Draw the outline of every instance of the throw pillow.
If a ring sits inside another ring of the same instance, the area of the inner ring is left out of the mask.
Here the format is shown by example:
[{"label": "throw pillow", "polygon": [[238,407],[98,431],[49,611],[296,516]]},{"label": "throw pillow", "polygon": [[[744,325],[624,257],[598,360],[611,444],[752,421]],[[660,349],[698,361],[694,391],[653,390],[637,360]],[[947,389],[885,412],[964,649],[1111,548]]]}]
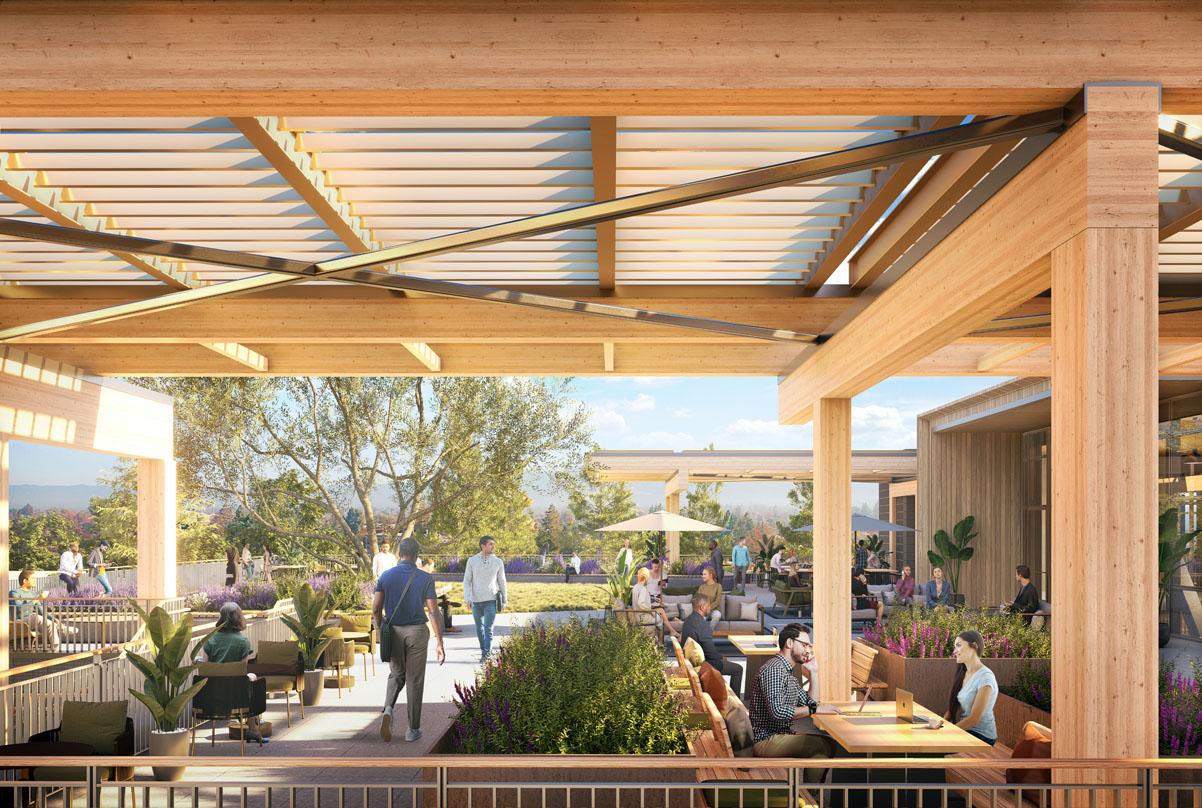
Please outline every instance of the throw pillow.
[{"label": "throw pillow", "polygon": [[80,702],[66,701],[63,705],[61,725],[59,740],[65,743],[80,743],[92,746],[98,755],[116,755],[116,741],[125,730],[125,723],[128,710],[128,701],[122,700],[107,702]]},{"label": "throw pillow", "polygon": [[677,605],[679,614],[681,620],[686,619],[693,611],[692,603],[686,602]]},{"label": "throw pillow", "polygon": [[246,659],[235,662],[219,663],[205,662],[198,664],[197,674],[198,678],[219,677],[246,676],[248,672]]},{"label": "throw pillow", "polygon": [[687,661],[695,668],[700,668],[704,661],[704,652],[700,645],[691,637],[685,641],[683,648],[683,652]]},{"label": "throw pillow", "polygon": [[[1012,759],[1051,759],[1051,739],[1023,739],[1015,747],[1012,754]],[[1051,771],[1046,769],[1006,769],[1006,779],[1007,783],[1028,784],[1047,784],[1051,782]]]},{"label": "throw pillow", "polygon": [[753,601],[740,604],[738,619],[742,621],[757,621],[759,618],[759,604]]},{"label": "throw pillow", "polygon": [[[757,604],[756,598],[749,596],[744,596],[726,595],[724,605],[727,611],[723,613],[725,620],[753,620],[757,619],[755,608]],[[749,605],[751,608],[749,612],[746,609]],[[746,616],[748,614],[752,615],[750,617]]]},{"label": "throw pillow", "polygon": [[881,597],[886,606],[891,606],[895,604],[896,600],[896,590],[891,586],[884,589],[881,594]]},{"label": "throw pillow", "polygon": [[750,748],[753,743],[753,732],[748,709],[736,695],[729,693],[727,697],[727,705],[723,715],[733,749],[736,753],[741,750]]},{"label": "throw pillow", "polygon": [[1050,730],[1037,722],[1033,721],[1029,721],[1024,724],[1023,731],[1023,740],[1032,740],[1034,741],[1043,740],[1051,741]]},{"label": "throw pillow", "polygon": [[728,691],[724,677],[706,661],[700,666],[699,676],[704,690],[714,702],[720,713],[726,708]]},{"label": "throw pillow", "polygon": [[663,606],[664,611],[669,620],[674,619],[679,619],[680,615],[679,614],[678,604],[672,603],[664,603]]}]

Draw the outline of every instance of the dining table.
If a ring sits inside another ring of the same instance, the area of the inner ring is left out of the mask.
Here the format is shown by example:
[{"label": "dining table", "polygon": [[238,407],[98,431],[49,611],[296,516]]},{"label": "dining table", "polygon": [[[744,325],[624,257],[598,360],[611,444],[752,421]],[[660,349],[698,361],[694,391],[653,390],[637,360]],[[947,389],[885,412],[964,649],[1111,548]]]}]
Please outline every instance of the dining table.
[{"label": "dining table", "polygon": [[[861,707],[861,701],[824,703],[811,719],[814,727],[829,736],[847,756],[874,757],[935,757],[953,754],[988,751],[990,745],[949,721],[936,728],[940,716],[919,704],[914,704],[914,718],[926,719],[920,723],[898,720],[896,701],[871,701]],[[868,783],[875,785],[896,785],[943,782],[943,769],[884,770],[880,769],[838,769],[833,771],[833,782]],[[884,787],[871,795],[868,789],[849,789],[846,794],[847,806],[913,806],[919,803],[916,789],[902,789],[894,803],[892,789]],[[942,795],[934,790],[924,793],[923,804],[938,805]],[[843,791],[833,793],[832,808],[840,808]]]},{"label": "dining table", "polygon": [[744,693],[738,695],[745,699],[750,693],[752,683],[765,662],[772,656],[780,652],[777,637],[771,634],[759,634],[757,635],[730,635],[725,638],[746,660],[743,682]]}]

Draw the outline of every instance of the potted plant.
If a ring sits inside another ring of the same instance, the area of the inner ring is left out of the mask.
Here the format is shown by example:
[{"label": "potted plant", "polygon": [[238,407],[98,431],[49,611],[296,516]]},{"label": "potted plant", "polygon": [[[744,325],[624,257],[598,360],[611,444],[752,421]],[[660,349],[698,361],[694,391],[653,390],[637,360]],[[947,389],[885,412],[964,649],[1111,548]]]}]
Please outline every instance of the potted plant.
[{"label": "potted plant", "polygon": [[757,576],[758,583],[761,587],[767,585],[770,571],[770,563],[773,556],[779,551],[784,551],[784,545],[778,544],[768,538],[761,546],[753,561],[752,570]]},{"label": "potted plant", "polygon": [[[144,622],[149,641],[150,656],[144,656],[130,649],[126,650],[127,659],[145,676],[144,690],[140,691],[130,688],[130,693],[150,711],[157,727],[150,732],[149,752],[151,756],[184,757],[188,755],[188,729],[179,727],[180,717],[191,700],[207,683],[205,679],[189,683],[191,676],[197,668],[196,660],[212,630],[197,640],[189,651],[193,638],[192,614],[186,612],[177,623],[162,607],[156,606],[148,614],[136,602],[130,601]],[[170,766],[152,766],[155,778],[162,781],[175,781],[182,777],[186,767]]]},{"label": "potted plant", "polygon": [[606,575],[607,588],[612,602],[620,601],[624,605],[629,604],[632,590],[632,570],[626,559],[627,555],[622,555],[616,565],[614,570]]},{"label": "potted plant", "polygon": [[1159,596],[1157,605],[1160,611],[1159,630],[1159,644],[1161,648],[1168,644],[1170,637],[1170,627],[1168,615],[1169,587],[1178,570],[1184,566],[1192,548],[1194,541],[1201,531],[1181,532],[1178,525],[1178,509],[1170,508],[1160,515],[1158,529],[1159,538],[1158,545]]},{"label": "potted plant", "polygon": [[975,549],[970,544],[978,535],[973,529],[976,518],[970,515],[957,522],[953,528],[953,534],[950,538],[944,529],[937,530],[933,536],[933,542],[937,550],[928,550],[928,559],[933,567],[937,566],[943,568],[947,576],[952,593],[960,593],[959,578],[962,562],[972,559]]},{"label": "potted plant", "polygon": [[321,672],[317,667],[324,651],[331,641],[328,635],[335,626],[325,620],[330,598],[325,592],[317,593],[307,582],[294,596],[295,617],[281,614],[281,619],[296,637],[304,666],[304,691],[302,697],[304,706],[313,706],[319,703],[322,690]]}]

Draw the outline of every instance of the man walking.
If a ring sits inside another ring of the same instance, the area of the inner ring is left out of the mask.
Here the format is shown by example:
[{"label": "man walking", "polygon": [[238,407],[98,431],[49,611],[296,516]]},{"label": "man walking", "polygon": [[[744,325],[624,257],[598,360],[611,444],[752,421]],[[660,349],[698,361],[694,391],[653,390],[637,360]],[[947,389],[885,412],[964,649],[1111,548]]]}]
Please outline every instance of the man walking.
[{"label": "man walking", "polygon": [[383,573],[396,565],[398,561],[397,556],[392,553],[389,542],[382,542],[379,546],[379,551],[373,556],[372,563],[373,574],[376,580],[379,581]]},{"label": "man walking", "polygon": [[468,559],[464,573],[463,587],[465,604],[471,608],[481,653],[481,662],[486,661],[490,653],[493,635],[493,626],[498,610],[503,609],[507,602],[507,588],[503,562],[494,554],[495,544],[493,537],[486,535],[479,540],[480,552]]},{"label": "man walking", "polygon": [[413,742],[422,737],[420,729],[425,670],[431,624],[436,638],[436,661],[441,666],[446,659],[433,575],[417,568],[415,561],[419,551],[416,540],[406,539],[399,543],[400,561],[393,567],[385,571],[377,583],[373,606],[374,617],[382,633],[389,632],[390,640],[381,639],[382,657],[387,643],[390,669],[380,729],[382,740],[392,741],[391,729],[394,707],[401,690],[408,686],[407,702],[408,726],[406,741]]},{"label": "man walking", "polygon": [[91,552],[88,559],[88,565],[90,573],[100,584],[105,595],[111,595],[113,590],[107,578],[104,556],[104,552],[109,549],[109,545],[106,541],[102,540]]},{"label": "man walking", "polygon": [[60,566],[58,572],[59,579],[65,584],[68,597],[77,595],[79,584],[79,578],[83,573],[83,558],[79,551],[79,543],[73,540],[67,550],[63,552],[60,558]]},{"label": "man walking", "polygon": [[710,540],[710,546],[711,554],[710,559],[710,563],[713,568],[716,579],[720,587],[724,588],[724,572],[723,568],[724,556],[719,544],[716,540]]},{"label": "man walking", "polygon": [[732,564],[734,571],[734,587],[745,586],[747,569],[750,565],[750,554],[747,544],[747,539],[744,535],[736,542],[732,551]]}]

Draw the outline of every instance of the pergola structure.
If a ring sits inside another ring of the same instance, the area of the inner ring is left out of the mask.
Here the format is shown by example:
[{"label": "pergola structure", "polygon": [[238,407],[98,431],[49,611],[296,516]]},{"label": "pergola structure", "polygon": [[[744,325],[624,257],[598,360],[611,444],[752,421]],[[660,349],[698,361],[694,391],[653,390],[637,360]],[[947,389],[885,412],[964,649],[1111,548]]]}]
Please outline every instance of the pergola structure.
[{"label": "pergola structure", "polygon": [[1190,375],[1202,369],[1197,275],[1202,251],[1202,150],[1195,125],[1202,110],[1201,19],[1193,2],[1103,4],[710,3],[613,9],[572,4],[242,2],[166,5],[9,1],[0,6],[0,181],[4,239],[0,244],[0,340],[93,374],[383,373],[779,375],[781,422],[814,422],[816,619],[825,695],[837,697],[847,684],[851,396],[894,374],[1049,375],[1055,455],[1106,457],[1098,466],[1054,463],[1056,756],[1150,757],[1156,750],[1156,382],[1159,374]]},{"label": "pergola structure", "polygon": [[[664,510],[680,513],[681,497],[692,483],[721,482],[756,482],[813,480],[815,471],[813,451],[752,451],[708,450],[683,451],[623,450],[602,450],[591,452],[585,462],[600,481],[657,482],[664,484]],[[913,496],[918,466],[916,450],[853,450],[851,462],[851,482],[871,482],[897,485],[898,496]],[[666,537],[669,560],[679,559],[679,533],[669,532]]]}]

